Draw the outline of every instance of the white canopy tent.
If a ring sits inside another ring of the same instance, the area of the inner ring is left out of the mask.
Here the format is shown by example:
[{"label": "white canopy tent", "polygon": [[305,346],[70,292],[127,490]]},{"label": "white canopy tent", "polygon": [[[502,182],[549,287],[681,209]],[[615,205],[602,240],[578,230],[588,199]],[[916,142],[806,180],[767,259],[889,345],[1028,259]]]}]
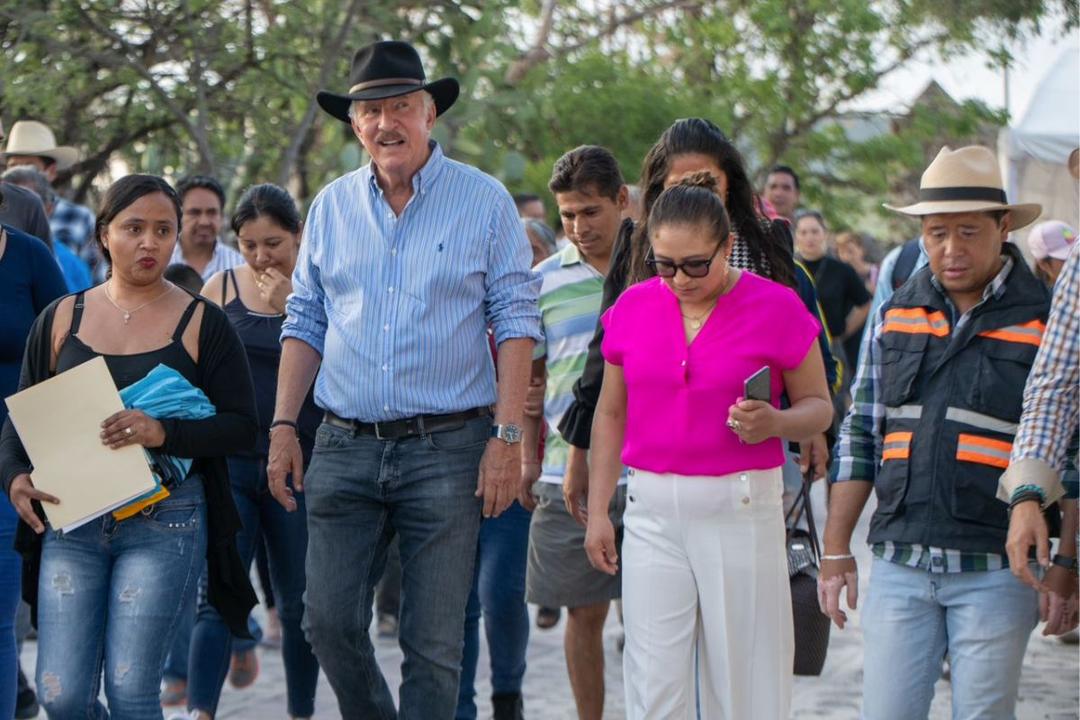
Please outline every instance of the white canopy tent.
[{"label": "white canopy tent", "polygon": [[[1080,222],[1080,201],[1077,182],[1068,171],[1067,163],[1070,153],[1080,145],[1080,47],[1072,46],[1066,48],[1046,73],[1032,97],[1027,110],[1018,125],[1000,130],[998,146],[1009,202],[1040,203],[1044,209],[1039,221],[1060,220],[1076,228]],[[1026,229],[1017,234],[1026,238]]]}]

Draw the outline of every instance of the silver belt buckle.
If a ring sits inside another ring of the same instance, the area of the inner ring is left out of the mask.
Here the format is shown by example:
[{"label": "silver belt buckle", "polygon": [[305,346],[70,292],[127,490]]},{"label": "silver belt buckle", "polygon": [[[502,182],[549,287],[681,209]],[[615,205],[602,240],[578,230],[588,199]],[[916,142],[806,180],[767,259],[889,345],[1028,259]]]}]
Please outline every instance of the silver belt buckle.
[{"label": "silver belt buckle", "polygon": [[381,423],[377,421],[373,423],[375,431],[375,435],[378,440],[383,441],[388,440],[381,435]]}]

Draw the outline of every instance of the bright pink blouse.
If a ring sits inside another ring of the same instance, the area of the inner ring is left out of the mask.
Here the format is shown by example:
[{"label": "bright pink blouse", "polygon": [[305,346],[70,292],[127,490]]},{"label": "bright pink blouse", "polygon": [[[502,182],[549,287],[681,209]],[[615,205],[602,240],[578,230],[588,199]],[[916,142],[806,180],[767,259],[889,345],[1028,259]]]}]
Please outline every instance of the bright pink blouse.
[{"label": "bright pink blouse", "polygon": [[627,389],[627,411],[622,462],[627,466],[653,472],[698,476],[717,476],[743,471],[776,468],[784,463],[782,440],[775,438],[753,445],[742,444],[726,424],[729,406],[743,395],[744,381],[766,364],[771,368],[772,399],[777,408],[783,389],[783,372],[800,366],[821,328],[793,290],[744,270],[734,287],[721,298],[692,343],[687,346],[678,299],[659,277],[629,287],[602,317],[605,330],[602,351],[607,362],[622,367]]}]

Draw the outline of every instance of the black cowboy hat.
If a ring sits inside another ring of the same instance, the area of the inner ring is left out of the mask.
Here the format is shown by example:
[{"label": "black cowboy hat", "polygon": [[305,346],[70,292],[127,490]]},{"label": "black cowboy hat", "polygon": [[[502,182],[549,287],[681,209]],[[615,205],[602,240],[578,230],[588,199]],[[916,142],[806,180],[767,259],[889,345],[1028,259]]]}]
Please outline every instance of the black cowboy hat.
[{"label": "black cowboy hat", "polygon": [[434,99],[436,114],[440,115],[451,107],[459,95],[459,82],[454,78],[444,78],[428,83],[418,53],[410,44],[399,41],[380,41],[361,48],[353,56],[350,73],[350,88],[347,94],[342,95],[323,90],[317,93],[317,102],[328,114],[349,124],[348,110],[353,102],[359,100],[373,100],[399,96],[425,89]]}]

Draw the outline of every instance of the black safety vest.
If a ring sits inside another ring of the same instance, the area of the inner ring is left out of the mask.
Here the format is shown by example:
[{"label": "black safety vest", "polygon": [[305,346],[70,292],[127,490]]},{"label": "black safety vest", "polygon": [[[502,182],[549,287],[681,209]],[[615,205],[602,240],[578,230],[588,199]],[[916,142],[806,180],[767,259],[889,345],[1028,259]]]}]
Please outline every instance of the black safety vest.
[{"label": "black safety vest", "polygon": [[874,483],[879,505],[871,521],[869,542],[915,543],[968,552],[1003,553],[1008,526],[1007,505],[996,498],[999,477],[1007,466],[1021,412],[1024,386],[1043,336],[1050,305],[1048,290],[1030,271],[1016,247],[1006,242],[1003,251],[1013,257],[1014,265],[1006,280],[1004,293],[976,307],[960,330],[954,332],[944,296],[932,285],[930,267],[919,270],[886,306],[880,338],[880,399],[885,406],[883,458]]}]

